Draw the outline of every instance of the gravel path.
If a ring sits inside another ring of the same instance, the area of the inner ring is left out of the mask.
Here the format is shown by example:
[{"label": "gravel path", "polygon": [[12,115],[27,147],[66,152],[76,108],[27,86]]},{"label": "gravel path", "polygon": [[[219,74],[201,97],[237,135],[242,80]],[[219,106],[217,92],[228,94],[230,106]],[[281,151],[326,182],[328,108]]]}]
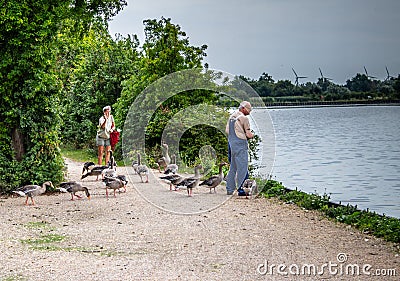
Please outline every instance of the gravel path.
[{"label": "gravel path", "polygon": [[[250,200],[235,196],[231,198],[225,195],[223,186],[219,188],[216,194],[209,194],[207,189],[196,189],[192,198],[186,197],[186,191],[169,192],[168,185],[157,180],[159,173],[155,171],[148,184],[141,183],[138,176],[131,176],[127,193],[118,193],[107,200],[104,186],[93,177],[84,180],[82,184],[90,189],[91,200],[84,199],[71,201],[69,194],[44,195],[36,198],[37,206],[23,206],[24,198],[0,198],[0,253],[1,261],[0,280],[204,280],[399,280],[400,272],[399,248],[394,245],[364,234],[348,226],[337,224],[321,217],[318,213],[305,211],[295,206],[284,204],[275,200],[257,199]],[[69,180],[79,180],[83,165],[67,159]],[[132,170],[119,167],[118,173],[132,174]],[[191,215],[175,214],[165,209],[183,213],[198,212]]]}]

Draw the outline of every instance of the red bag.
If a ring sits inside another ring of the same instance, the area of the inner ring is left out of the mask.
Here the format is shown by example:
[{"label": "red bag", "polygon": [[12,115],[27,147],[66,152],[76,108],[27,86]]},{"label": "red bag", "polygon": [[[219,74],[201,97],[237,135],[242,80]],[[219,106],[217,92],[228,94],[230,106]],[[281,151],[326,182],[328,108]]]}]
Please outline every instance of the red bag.
[{"label": "red bag", "polygon": [[119,140],[120,134],[118,131],[115,130],[111,132],[110,135],[110,141],[111,147],[113,147],[117,144]]}]

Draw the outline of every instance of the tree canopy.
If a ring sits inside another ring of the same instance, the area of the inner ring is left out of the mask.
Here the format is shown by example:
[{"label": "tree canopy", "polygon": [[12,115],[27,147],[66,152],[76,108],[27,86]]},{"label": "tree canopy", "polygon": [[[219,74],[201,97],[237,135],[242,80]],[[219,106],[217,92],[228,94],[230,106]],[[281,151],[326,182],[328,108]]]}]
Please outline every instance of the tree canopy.
[{"label": "tree canopy", "polygon": [[28,183],[40,183],[46,180],[51,180],[57,182],[62,179],[63,162],[59,148],[59,134],[62,113],[61,104],[63,83],[56,67],[59,56],[60,39],[69,27],[69,35],[83,36],[94,21],[106,21],[122,9],[126,2],[117,0],[75,1],[50,1],[46,0],[22,1],[9,0],[1,2],[0,11],[0,92],[2,97],[0,107],[0,190],[6,190],[16,186]]}]

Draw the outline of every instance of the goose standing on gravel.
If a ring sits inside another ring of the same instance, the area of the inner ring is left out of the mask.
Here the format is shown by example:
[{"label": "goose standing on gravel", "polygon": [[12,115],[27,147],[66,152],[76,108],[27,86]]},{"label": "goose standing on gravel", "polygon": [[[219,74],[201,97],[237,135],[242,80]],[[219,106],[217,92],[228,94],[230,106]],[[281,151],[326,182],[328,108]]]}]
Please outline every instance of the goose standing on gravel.
[{"label": "goose standing on gravel", "polygon": [[124,183],[119,179],[115,178],[105,177],[103,180],[104,185],[105,183],[106,189],[106,196],[108,200],[108,189],[113,189],[114,191],[114,197],[116,197],[116,190],[124,187]]},{"label": "goose standing on gravel", "polygon": [[109,153],[110,157],[108,162],[107,165],[110,169],[112,169],[116,171],[117,164],[113,155],[113,151],[111,150],[109,150]]},{"label": "goose standing on gravel", "polygon": [[106,177],[104,176],[111,177],[116,177],[116,175],[117,175],[115,170],[108,168],[106,169],[104,169],[101,174],[102,174],[102,178]]},{"label": "goose standing on gravel", "polygon": [[115,178],[119,180],[123,183],[124,192],[126,192],[126,187],[128,183],[128,181],[125,175],[117,175]]},{"label": "goose standing on gravel", "polygon": [[28,205],[28,199],[31,198],[32,205],[36,205],[35,204],[33,197],[36,196],[40,195],[46,192],[46,188],[49,187],[55,188],[54,187],[51,181],[47,181],[43,183],[42,186],[36,185],[26,185],[17,189],[17,190],[11,192],[19,194],[21,196],[26,196],[25,205]]},{"label": "goose standing on gravel", "polygon": [[132,165],[134,172],[134,174],[139,174],[137,172],[138,162],[135,160],[132,161]]},{"label": "goose standing on gravel", "polygon": [[191,197],[193,188],[197,187],[198,183],[199,185],[200,177],[200,169],[202,169],[202,167],[201,165],[197,165],[195,168],[195,175],[191,177],[183,179],[183,180],[179,182],[176,186],[176,188],[180,189],[181,188],[186,188],[187,190],[188,196]]},{"label": "goose standing on gravel", "polygon": [[224,177],[223,170],[222,171],[223,166],[227,165],[229,163],[223,162],[219,164],[219,173],[218,175],[214,175],[200,183],[199,186],[203,186],[203,185],[210,189],[210,194],[212,190],[213,189],[214,189],[214,193],[216,193],[216,188],[222,181]]},{"label": "goose standing on gravel", "polygon": [[104,178],[104,176],[112,177],[116,177],[116,167],[117,165],[114,157],[113,154],[112,150],[107,151],[109,152],[110,157],[108,162],[107,163],[107,168],[102,171],[102,178]]},{"label": "goose standing on gravel", "polygon": [[108,166],[96,166],[90,170],[85,174],[81,176],[81,180],[89,176],[97,176],[96,181],[97,181],[99,176],[102,175],[103,170],[108,169]]},{"label": "goose standing on gravel", "polygon": [[174,153],[171,157],[171,163],[168,165],[167,166],[164,172],[164,174],[168,174],[170,173],[175,174],[177,173],[179,168],[177,164],[176,163],[176,156]]},{"label": "goose standing on gravel", "polygon": [[161,145],[165,148],[165,152],[163,153],[163,157],[162,157],[159,159],[158,159],[157,163],[160,174],[161,172],[161,168],[162,166],[164,171],[165,171],[167,166],[170,164],[171,160],[171,159],[168,153],[168,149],[169,149],[167,144],[165,143],[164,143]]},{"label": "goose standing on gravel", "polygon": [[71,201],[74,201],[74,196],[78,197],[79,199],[83,198],[81,196],[76,194],[76,192],[82,191],[85,192],[86,195],[89,200],[90,200],[90,194],[87,187],[85,187],[78,183],[74,181],[69,181],[71,182],[64,182],[60,183],[59,190],[66,193],[67,192],[71,194]]},{"label": "goose standing on gravel", "polygon": [[[170,174],[168,175],[159,177],[166,182],[170,185],[170,189],[172,192],[172,186],[177,184],[183,180],[184,179],[181,175],[177,174]],[[175,187],[174,190],[177,190]]]},{"label": "goose standing on gravel", "polygon": [[83,175],[86,171],[87,172],[95,167],[95,163],[93,162],[85,162],[83,168],[82,173]]},{"label": "goose standing on gravel", "polygon": [[252,196],[258,193],[258,190],[256,181],[253,179],[246,179],[244,183],[243,184],[243,189],[246,195],[246,197],[247,199],[249,195],[251,199],[252,197]]},{"label": "goose standing on gravel", "polygon": [[141,163],[141,156],[139,152],[138,154],[138,162],[137,173],[140,177],[142,182],[144,182],[143,179],[144,175],[146,178],[146,183],[148,183],[149,182],[148,177],[149,173],[149,169],[146,165],[142,164]]}]

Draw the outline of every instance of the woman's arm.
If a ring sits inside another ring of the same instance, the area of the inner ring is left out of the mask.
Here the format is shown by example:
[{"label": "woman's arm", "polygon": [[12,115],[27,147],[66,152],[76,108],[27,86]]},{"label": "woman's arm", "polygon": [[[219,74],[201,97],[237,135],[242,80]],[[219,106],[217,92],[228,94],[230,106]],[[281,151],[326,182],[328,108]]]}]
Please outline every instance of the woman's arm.
[{"label": "woman's arm", "polygon": [[100,128],[103,129],[105,128],[105,126],[107,120],[105,116],[103,114],[102,118],[101,116],[99,120]]}]

